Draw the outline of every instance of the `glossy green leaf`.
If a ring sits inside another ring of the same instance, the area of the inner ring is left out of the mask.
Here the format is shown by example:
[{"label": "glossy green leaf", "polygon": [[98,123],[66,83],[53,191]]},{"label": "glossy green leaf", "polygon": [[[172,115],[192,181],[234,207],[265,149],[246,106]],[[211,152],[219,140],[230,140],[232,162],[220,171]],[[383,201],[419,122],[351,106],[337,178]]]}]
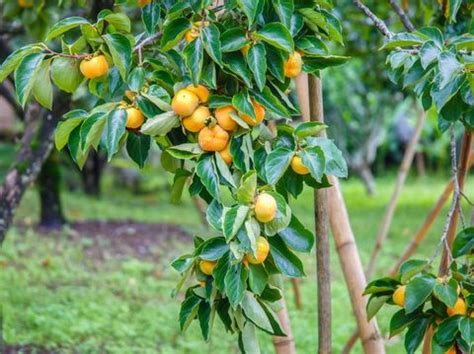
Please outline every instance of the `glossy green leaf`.
[{"label": "glossy green leaf", "polygon": [[52,64],[51,71],[51,76],[54,83],[59,89],[66,92],[71,93],[75,92],[78,87],[85,80],[79,68],[80,62],[72,58],[59,57],[54,59]]},{"label": "glossy green leaf", "polygon": [[35,54],[30,54],[23,58],[15,72],[15,87],[16,95],[21,106],[24,107],[26,104],[29,97],[37,76],[41,68],[41,63],[45,55],[41,53],[37,53]]},{"label": "glossy green leaf", "polygon": [[72,17],[68,17],[56,23],[51,28],[48,32],[44,41],[48,41],[57,37],[70,30],[74,28],[82,25],[89,24],[87,20],[81,17],[74,16]]},{"label": "glossy green leaf", "polygon": [[131,132],[128,136],[126,148],[129,156],[140,168],[144,168],[145,162],[148,157],[149,152],[151,144],[150,136],[132,133]]},{"label": "glossy green leaf", "polygon": [[285,147],[279,147],[269,153],[266,160],[265,165],[265,172],[266,178],[269,184],[274,185],[278,182],[285,172],[290,164],[292,158],[295,152]]},{"label": "glossy green leaf", "polygon": [[108,34],[103,36],[111,54],[112,58],[114,64],[118,69],[122,78],[125,80],[127,76],[130,69],[132,58],[132,47],[130,42],[128,38],[123,35],[118,33]]},{"label": "glossy green leaf", "polygon": [[300,277],[304,276],[303,264],[299,258],[295,254],[290,251],[283,241],[279,236],[275,236],[268,238],[268,240],[271,246],[271,254],[273,258],[278,269],[285,275],[289,277]]},{"label": "glossy green leaf", "polygon": [[237,233],[244,223],[247,218],[250,208],[247,206],[242,205],[238,205],[225,210],[223,215],[222,224],[223,233],[227,240],[231,240]]},{"label": "glossy green leaf", "polygon": [[183,51],[183,54],[186,65],[191,75],[192,80],[195,85],[198,85],[199,83],[202,71],[203,65],[204,56],[203,51],[203,42],[200,38],[196,38],[196,39],[187,45]]},{"label": "glossy green leaf", "polygon": [[53,102],[53,89],[50,76],[50,68],[51,60],[44,60],[41,64],[40,68],[37,74],[33,87],[32,92],[35,98],[42,106],[51,110]]},{"label": "glossy green leaf", "polygon": [[283,24],[279,23],[268,23],[263,28],[256,32],[255,37],[262,40],[271,45],[277,48],[285,51],[291,54],[294,50],[294,45],[293,40],[291,34],[287,28]]},{"label": "glossy green leaf", "polygon": [[421,275],[412,279],[408,284],[406,288],[405,299],[405,306],[406,313],[410,313],[414,311],[420,307],[428,298],[431,294],[436,283],[436,279],[431,277],[427,275]]},{"label": "glossy green leaf", "polygon": [[264,88],[266,83],[266,73],[267,69],[266,54],[265,46],[261,43],[257,43],[250,48],[246,57],[250,68],[254,76],[255,81],[256,83],[261,92]]},{"label": "glossy green leaf", "polygon": [[105,145],[107,153],[108,158],[109,162],[117,151],[118,153],[120,141],[126,130],[125,128],[126,120],[127,119],[125,110],[121,109],[115,109],[107,116],[106,123],[104,128],[105,136]]},{"label": "glossy green leaf", "polygon": [[216,168],[211,155],[206,155],[196,164],[196,173],[200,178],[202,183],[206,188],[206,189],[215,199],[220,200],[219,179]]},{"label": "glossy green leaf", "polygon": [[314,244],[314,236],[312,232],[305,228],[303,224],[297,219],[295,215],[292,215],[290,223],[286,228],[278,233],[278,234],[286,244],[288,246],[292,249],[299,252],[310,252]]},{"label": "glossy green leaf", "polygon": [[222,57],[220,37],[220,32],[217,26],[211,24],[208,26],[203,28],[201,32],[203,44],[205,49],[208,54],[217,64],[222,65]]}]

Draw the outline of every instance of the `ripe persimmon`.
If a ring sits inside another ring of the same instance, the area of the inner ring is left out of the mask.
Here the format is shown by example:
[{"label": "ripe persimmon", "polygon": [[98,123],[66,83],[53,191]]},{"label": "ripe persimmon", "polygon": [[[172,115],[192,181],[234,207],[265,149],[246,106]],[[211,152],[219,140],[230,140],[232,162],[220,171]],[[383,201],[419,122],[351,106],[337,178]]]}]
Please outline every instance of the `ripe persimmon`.
[{"label": "ripe persimmon", "polygon": [[449,307],[447,308],[447,312],[448,316],[462,315],[466,315],[467,311],[467,307],[465,302],[463,298],[459,297],[456,302],[454,306],[455,307]]},{"label": "ripe persimmon", "polygon": [[172,104],[171,104],[173,111],[177,114],[181,116],[190,116],[195,110],[198,106],[199,100],[198,96],[194,93],[186,89],[180,89],[175,95],[172,100]]},{"label": "ripe persimmon", "polygon": [[20,0],[16,1],[18,2],[19,7],[24,8],[29,8],[33,7],[34,4],[32,0]]},{"label": "ripe persimmon", "polygon": [[108,63],[104,55],[99,55],[89,59],[85,59],[81,61],[80,66],[80,70],[83,75],[88,79],[92,79],[97,78],[103,76],[108,73],[109,67]]},{"label": "ripe persimmon", "polygon": [[291,163],[291,167],[294,172],[300,175],[305,175],[309,173],[310,172],[308,168],[304,165],[303,165],[301,157],[297,155],[296,155],[292,158]]},{"label": "ripe persimmon", "polygon": [[217,263],[216,261],[201,260],[199,263],[199,268],[203,274],[208,275],[212,275],[212,273]]},{"label": "ripe persimmon", "polygon": [[296,77],[301,73],[302,69],[302,65],[303,63],[301,55],[299,52],[293,52],[285,63],[284,66],[284,73],[285,77],[291,78],[295,78]]},{"label": "ripe persimmon", "polygon": [[257,220],[263,223],[267,223],[273,220],[275,217],[277,209],[277,204],[275,198],[271,195],[267,193],[262,193],[257,196],[255,203],[255,215]]},{"label": "ripe persimmon", "polygon": [[226,144],[228,145],[222,150],[218,152],[226,164],[229,165],[231,164],[233,160],[233,156],[231,155],[230,148],[230,144]]},{"label": "ripe persimmon", "polygon": [[139,109],[132,107],[126,109],[127,117],[126,128],[133,129],[137,129],[141,127],[145,119],[143,114]]},{"label": "ripe persimmon", "polygon": [[151,2],[151,0],[138,0],[138,4],[140,8],[142,8],[150,4]]},{"label": "ripe persimmon", "polygon": [[228,131],[233,131],[237,128],[238,124],[232,119],[231,114],[232,113],[237,113],[233,106],[228,106],[220,107],[215,110],[215,117],[219,125],[224,129]]},{"label": "ripe persimmon", "polygon": [[207,103],[210,93],[207,87],[200,85],[195,86],[193,85],[189,85],[185,88],[189,91],[192,92],[198,96],[200,102],[203,103]]},{"label": "ripe persimmon", "polygon": [[405,301],[405,296],[406,286],[404,285],[400,286],[393,292],[392,299],[395,304],[399,306],[404,307]]},{"label": "ripe persimmon", "polygon": [[201,148],[205,151],[211,152],[215,152],[223,150],[227,145],[229,141],[229,134],[217,124],[210,127],[204,127],[199,133],[198,138],[198,142]]},{"label": "ripe persimmon", "polygon": [[199,106],[190,116],[183,118],[182,123],[186,130],[193,132],[198,132],[206,126],[206,121],[210,118],[211,114],[209,109],[205,106]]},{"label": "ripe persimmon", "polygon": [[259,124],[263,121],[265,114],[265,108],[257,102],[254,100],[252,100],[253,107],[255,112],[256,118],[255,120],[250,116],[241,112],[240,116],[249,126],[255,126]]},{"label": "ripe persimmon", "polygon": [[260,264],[264,262],[268,256],[270,250],[270,246],[266,238],[261,236],[257,238],[257,246],[256,253],[255,257],[253,254],[248,254],[245,256],[244,263],[245,265],[245,261],[248,261],[248,263],[255,264]]}]

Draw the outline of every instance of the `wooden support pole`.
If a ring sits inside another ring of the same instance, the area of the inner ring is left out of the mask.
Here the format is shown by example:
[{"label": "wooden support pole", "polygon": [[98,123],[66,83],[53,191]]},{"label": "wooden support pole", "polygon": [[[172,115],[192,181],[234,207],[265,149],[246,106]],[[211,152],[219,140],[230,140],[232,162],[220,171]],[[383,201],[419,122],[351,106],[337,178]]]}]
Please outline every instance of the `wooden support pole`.
[{"label": "wooden support pole", "polygon": [[394,189],[391,198],[387,207],[378,232],[375,245],[367,266],[366,274],[367,278],[370,278],[374,271],[377,258],[388,235],[398,201],[409,170],[411,166],[416,150],[416,147],[420,138],[426,115],[423,110],[418,117],[414,131],[409,143],[405,151],[403,159],[399,169]]},{"label": "wooden support pole", "polygon": [[[280,309],[277,314],[282,328],[287,335],[286,337],[273,336],[272,340],[276,354],[296,354],[296,351],[294,339],[292,332],[290,320],[284,295],[278,304]],[[284,287],[283,282],[281,276],[274,277],[277,286],[281,289],[284,294]]]},{"label": "wooden support pole", "polygon": [[301,310],[303,307],[302,299],[301,295],[300,284],[300,279],[298,278],[291,278],[292,288],[293,288],[294,296],[295,307],[299,310]]},{"label": "wooden support pole", "polygon": [[[331,354],[331,291],[330,262],[329,226],[327,189],[319,189],[314,191],[314,212],[316,244],[317,277],[318,299],[318,354]],[[324,122],[322,87],[321,79],[311,75],[308,79],[310,111],[310,121],[325,123]],[[325,132],[320,135],[325,136]]]},{"label": "wooden support pole", "polygon": [[367,282],[358,251],[345,204],[340,188],[338,179],[331,177],[330,180],[332,187],[328,189],[329,211],[330,224],[335,242],[337,251],[351,300],[353,311],[356,318],[359,332],[361,334],[363,349],[366,354],[384,354],[385,350],[383,340],[379,332],[376,320],[367,321],[366,306],[367,302],[367,298],[362,295]]}]

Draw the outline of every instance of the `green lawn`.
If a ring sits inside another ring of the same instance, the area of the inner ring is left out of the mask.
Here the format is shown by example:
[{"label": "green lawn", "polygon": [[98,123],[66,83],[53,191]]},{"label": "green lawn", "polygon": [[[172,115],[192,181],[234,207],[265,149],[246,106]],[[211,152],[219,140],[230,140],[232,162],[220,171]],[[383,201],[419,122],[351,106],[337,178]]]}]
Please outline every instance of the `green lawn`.
[{"label": "green lawn", "polygon": [[[187,334],[180,333],[177,320],[179,308],[178,300],[170,298],[170,293],[179,276],[168,266],[171,259],[191,248],[190,244],[176,243],[154,260],[132,259],[119,260],[111,258],[100,263],[88,258],[84,251],[87,241],[73,243],[65,237],[43,237],[32,231],[21,232],[14,227],[9,233],[0,255],[0,294],[4,312],[4,338],[8,344],[32,344],[49,348],[60,348],[59,352],[100,353],[237,353],[236,338],[224,334],[222,326],[216,322],[213,339],[208,345],[201,340],[197,324],[193,324]],[[164,191],[149,195],[134,196],[126,191],[108,189],[101,200],[92,200],[78,193],[65,193],[64,200],[67,217],[71,220],[94,219],[128,219],[150,223],[177,223],[191,232],[199,231],[201,235],[205,234],[192,203],[187,199],[179,207],[168,203],[168,194]],[[444,187],[444,177],[422,179],[410,178],[401,198],[389,238],[379,259],[377,275],[383,275],[392,265],[424,218]],[[341,183],[363,261],[366,262],[372,248],[377,229],[393,186],[393,177],[378,179],[378,195],[368,199],[362,186],[356,179]],[[303,256],[308,277],[301,281],[304,305],[304,311],[295,310],[290,282],[286,282],[286,291],[295,339],[300,353],[314,353],[317,346],[315,268],[314,252]],[[336,253],[332,251],[332,278],[334,351],[339,352],[355,326],[346,289]],[[34,224],[37,213],[36,193],[30,190],[22,204],[16,220]],[[308,227],[312,227],[311,193],[309,189],[295,205],[295,210]],[[419,251],[418,256],[430,256],[436,247],[445,213],[443,213],[428,238]],[[387,353],[404,353],[401,340],[395,339],[388,343]],[[263,353],[273,353],[270,337],[262,334],[260,341]],[[378,318],[380,327],[386,333],[390,310],[384,310]],[[51,262],[48,268],[41,264],[46,258]],[[355,352],[360,353],[361,349],[357,346]]]}]

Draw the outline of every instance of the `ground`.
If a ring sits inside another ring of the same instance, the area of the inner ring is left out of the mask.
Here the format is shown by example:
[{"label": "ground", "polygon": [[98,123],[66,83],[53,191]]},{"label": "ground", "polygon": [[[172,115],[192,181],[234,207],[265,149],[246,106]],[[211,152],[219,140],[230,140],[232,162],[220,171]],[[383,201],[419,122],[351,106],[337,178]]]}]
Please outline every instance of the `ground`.
[{"label": "ground", "polygon": [[[208,345],[202,341],[197,324],[193,325],[186,334],[179,333],[177,317],[180,301],[171,297],[171,292],[179,276],[169,266],[170,261],[178,255],[191,250],[191,234],[196,233],[205,237],[207,232],[201,225],[196,210],[187,197],[181,205],[173,205],[168,202],[169,196],[166,190],[137,196],[121,189],[108,188],[100,200],[88,198],[78,192],[65,194],[63,198],[68,219],[74,221],[71,226],[56,234],[43,234],[33,228],[37,211],[36,193],[30,190],[22,203],[16,222],[0,252],[0,300],[4,307],[3,329],[6,343],[13,346],[28,345],[43,349],[45,353],[198,353],[237,353],[236,338],[223,333],[223,328],[217,321],[214,330],[215,335]],[[444,187],[447,177],[410,178],[401,198],[387,244],[380,256],[377,269],[378,275],[385,274],[405,247]],[[378,179],[378,195],[368,199],[363,186],[355,179],[343,182],[342,186],[362,258],[366,262],[372,249],[377,229],[393,186],[394,178],[390,176]],[[304,310],[298,311],[295,307],[290,281],[286,282],[286,292],[297,348],[300,353],[316,352],[316,322],[315,253],[303,256],[307,277],[301,281]],[[334,248],[331,255],[332,277],[334,351],[339,352],[355,326],[350,309],[350,302]],[[307,190],[299,201],[294,204],[296,213],[308,227],[312,227],[311,191]],[[430,256],[436,247],[445,213],[444,211],[417,256]],[[396,338],[388,342],[387,353],[404,353],[402,340]],[[384,310],[378,318],[380,327],[386,335],[391,310]],[[260,337],[262,353],[273,353],[270,337],[262,333]],[[362,352],[359,344],[354,352]],[[106,226],[103,220],[114,221]]]}]

